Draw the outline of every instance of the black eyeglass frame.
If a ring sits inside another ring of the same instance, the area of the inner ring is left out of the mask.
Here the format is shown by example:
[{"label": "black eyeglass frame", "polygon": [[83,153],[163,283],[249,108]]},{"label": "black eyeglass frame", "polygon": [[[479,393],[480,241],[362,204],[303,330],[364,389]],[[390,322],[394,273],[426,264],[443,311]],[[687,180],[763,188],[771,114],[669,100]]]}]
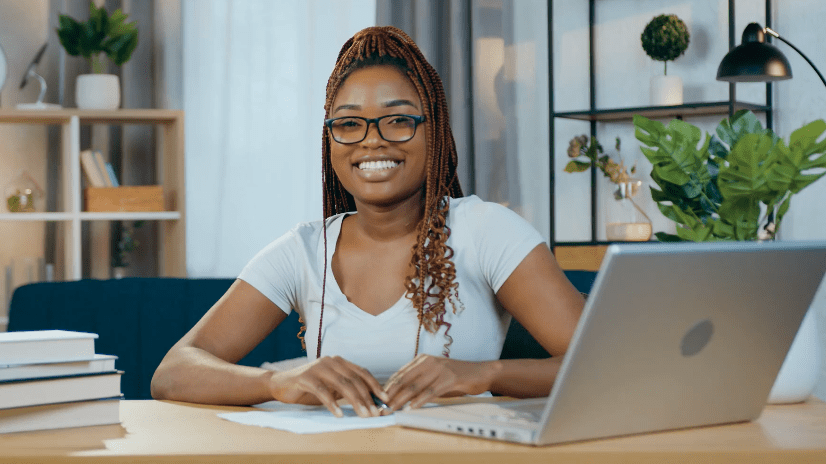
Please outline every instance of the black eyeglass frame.
[{"label": "black eyeglass frame", "polygon": [[[400,143],[408,141],[415,137],[418,126],[427,120],[424,115],[398,114],[392,114],[374,118],[367,118],[356,116],[345,116],[334,118],[325,119],[324,123],[330,132],[332,139],[341,144],[353,144],[361,142],[366,138],[369,131],[370,124],[375,124],[375,125],[380,136],[383,140],[393,143]],[[379,123],[380,120],[396,116],[402,116],[411,118],[415,123],[412,135],[408,139],[402,140],[389,140],[382,134]],[[342,119],[358,119],[363,121],[366,123],[364,135],[361,139],[350,142],[340,142],[333,134],[332,124],[336,121]]]}]

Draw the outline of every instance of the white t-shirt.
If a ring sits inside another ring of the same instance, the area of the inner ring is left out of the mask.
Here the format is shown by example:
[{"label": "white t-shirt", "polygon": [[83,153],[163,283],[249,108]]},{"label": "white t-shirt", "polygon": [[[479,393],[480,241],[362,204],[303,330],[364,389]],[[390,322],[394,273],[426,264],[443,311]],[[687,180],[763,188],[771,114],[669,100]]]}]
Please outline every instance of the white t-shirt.
[{"label": "white t-shirt", "polygon": [[[449,334],[454,340],[449,347],[451,359],[475,361],[499,359],[511,317],[499,304],[494,295],[526,255],[544,240],[528,222],[512,211],[496,203],[484,202],[475,195],[451,200],[446,224],[452,230],[446,244],[453,249],[460,304],[456,315],[448,302],[444,320],[451,324]],[[322,340],[322,355],[337,355],[367,369],[381,382],[411,360],[414,355],[418,325],[417,313],[410,300],[402,294],[394,305],[377,316],[369,314],[348,301],[338,286],[330,266],[340,232],[344,213],[327,219],[327,275]],[[321,221],[300,224],[259,252],[242,271],[239,278],[252,285],[285,312],[298,311],[308,327],[305,336],[308,355],[314,359],[317,345],[324,264],[323,230]],[[442,356],[446,341],[443,325],[436,334],[421,330],[419,353]]]}]

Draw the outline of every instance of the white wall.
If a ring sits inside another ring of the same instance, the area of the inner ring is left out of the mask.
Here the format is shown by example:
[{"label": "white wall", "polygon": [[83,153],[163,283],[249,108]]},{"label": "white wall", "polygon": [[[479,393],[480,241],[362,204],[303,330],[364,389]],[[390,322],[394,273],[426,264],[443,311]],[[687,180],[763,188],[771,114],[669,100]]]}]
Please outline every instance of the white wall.
[{"label": "white wall", "polygon": [[[596,100],[598,108],[649,106],[649,78],[662,72],[662,63],[651,60],[642,50],[639,37],[645,25],[657,14],[676,13],[690,27],[691,41],[685,55],[668,64],[668,74],[682,77],[685,102],[724,100],[728,98],[728,85],[715,80],[717,67],[728,49],[727,0],[617,0],[596,3]],[[587,2],[556,1],[554,7],[554,93],[557,111],[586,110],[589,106],[588,67],[588,21]],[[568,159],[565,152],[571,136],[590,132],[588,123],[557,119],[555,137],[556,206],[557,240],[587,240],[590,234],[588,174],[567,174],[562,170]],[[791,62],[794,79],[774,84],[775,131],[787,141],[792,131],[813,120],[826,118],[826,89],[808,64],[793,49],[778,41],[774,41]],[[819,25],[826,17],[826,2],[819,0],[775,1],[772,25],[782,36],[803,50],[823,73],[826,68]],[[793,198],[791,208],[782,225],[781,240],[826,239],[826,179],[822,179]],[[623,157],[636,156],[640,174],[650,174],[651,166],[640,152],[630,123],[598,124],[598,136],[606,148],[613,145],[614,136],[621,136]],[[736,44],[740,43],[742,31],[749,22],[765,23],[763,0],[737,0],[736,5]],[[818,314],[823,364],[816,395],[826,399],[826,287],[819,294],[813,307]],[[765,84],[737,84],[738,100],[765,103]],[[673,224],[661,215],[652,201],[646,206],[656,231],[673,229]],[[687,119],[705,131],[713,133],[722,116]],[[604,228],[600,222],[597,236],[604,239]],[[611,185],[604,181],[599,184],[601,193]]]}]

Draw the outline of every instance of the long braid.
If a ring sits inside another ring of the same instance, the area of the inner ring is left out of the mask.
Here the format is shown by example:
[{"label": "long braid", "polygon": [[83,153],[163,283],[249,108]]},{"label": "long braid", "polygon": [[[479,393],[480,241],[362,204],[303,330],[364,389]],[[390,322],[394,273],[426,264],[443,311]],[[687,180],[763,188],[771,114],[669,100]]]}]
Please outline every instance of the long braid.
[{"label": "long braid", "polygon": [[[427,174],[425,184],[424,215],[417,229],[417,241],[412,250],[411,263],[416,272],[405,279],[406,295],[412,302],[418,313],[419,327],[417,331],[415,353],[418,354],[421,327],[434,334],[444,325],[446,340],[443,353],[447,357],[452,339],[449,334],[450,324],[444,320],[448,300],[456,314],[459,304],[455,266],[452,261],[453,251],[446,243],[451,233],[445,223],[450,207],[447,197],[459,198],[463,196],[457,173],[458,156],[449,123],[449,113],[441,79],[409,36],[395,27],[371,27],[361,31],[345,42],[339,53],[335,67],[328,81],[325,106],[326,118],[330,115],[331,107],[337,93],[344,81],[354,70],[374,65],[392,64],[406,74],[416,88],[428,126],[426,145],[427,155]],[[339,181],[330,163],[330,136],[325,125],[322,131],[322,164],[325,262],[322,285],[326,287],[327,260],[326,222],[330,216],[355,210],[355,201]],[[322,288],[321,310],[317,356],[321,353],[321,321],[323,317],[325,292]]]}]

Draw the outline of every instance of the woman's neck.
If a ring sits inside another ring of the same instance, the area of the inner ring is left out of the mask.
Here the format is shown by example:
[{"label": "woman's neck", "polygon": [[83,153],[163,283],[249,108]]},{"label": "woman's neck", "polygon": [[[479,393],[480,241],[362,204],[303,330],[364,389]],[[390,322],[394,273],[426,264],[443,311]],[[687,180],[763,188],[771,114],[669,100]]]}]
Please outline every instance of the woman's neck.
[{"label": "woman's neck", "polygon": [[354,231],[368,239],[379,242],[396,240],[405,237],[416,234],[418,225],[424,214],[424,206],[421,194],[412,196],[401,203],[390,206],[378,206],[356,202],[357,212],[351,219],[355,227]]}]

